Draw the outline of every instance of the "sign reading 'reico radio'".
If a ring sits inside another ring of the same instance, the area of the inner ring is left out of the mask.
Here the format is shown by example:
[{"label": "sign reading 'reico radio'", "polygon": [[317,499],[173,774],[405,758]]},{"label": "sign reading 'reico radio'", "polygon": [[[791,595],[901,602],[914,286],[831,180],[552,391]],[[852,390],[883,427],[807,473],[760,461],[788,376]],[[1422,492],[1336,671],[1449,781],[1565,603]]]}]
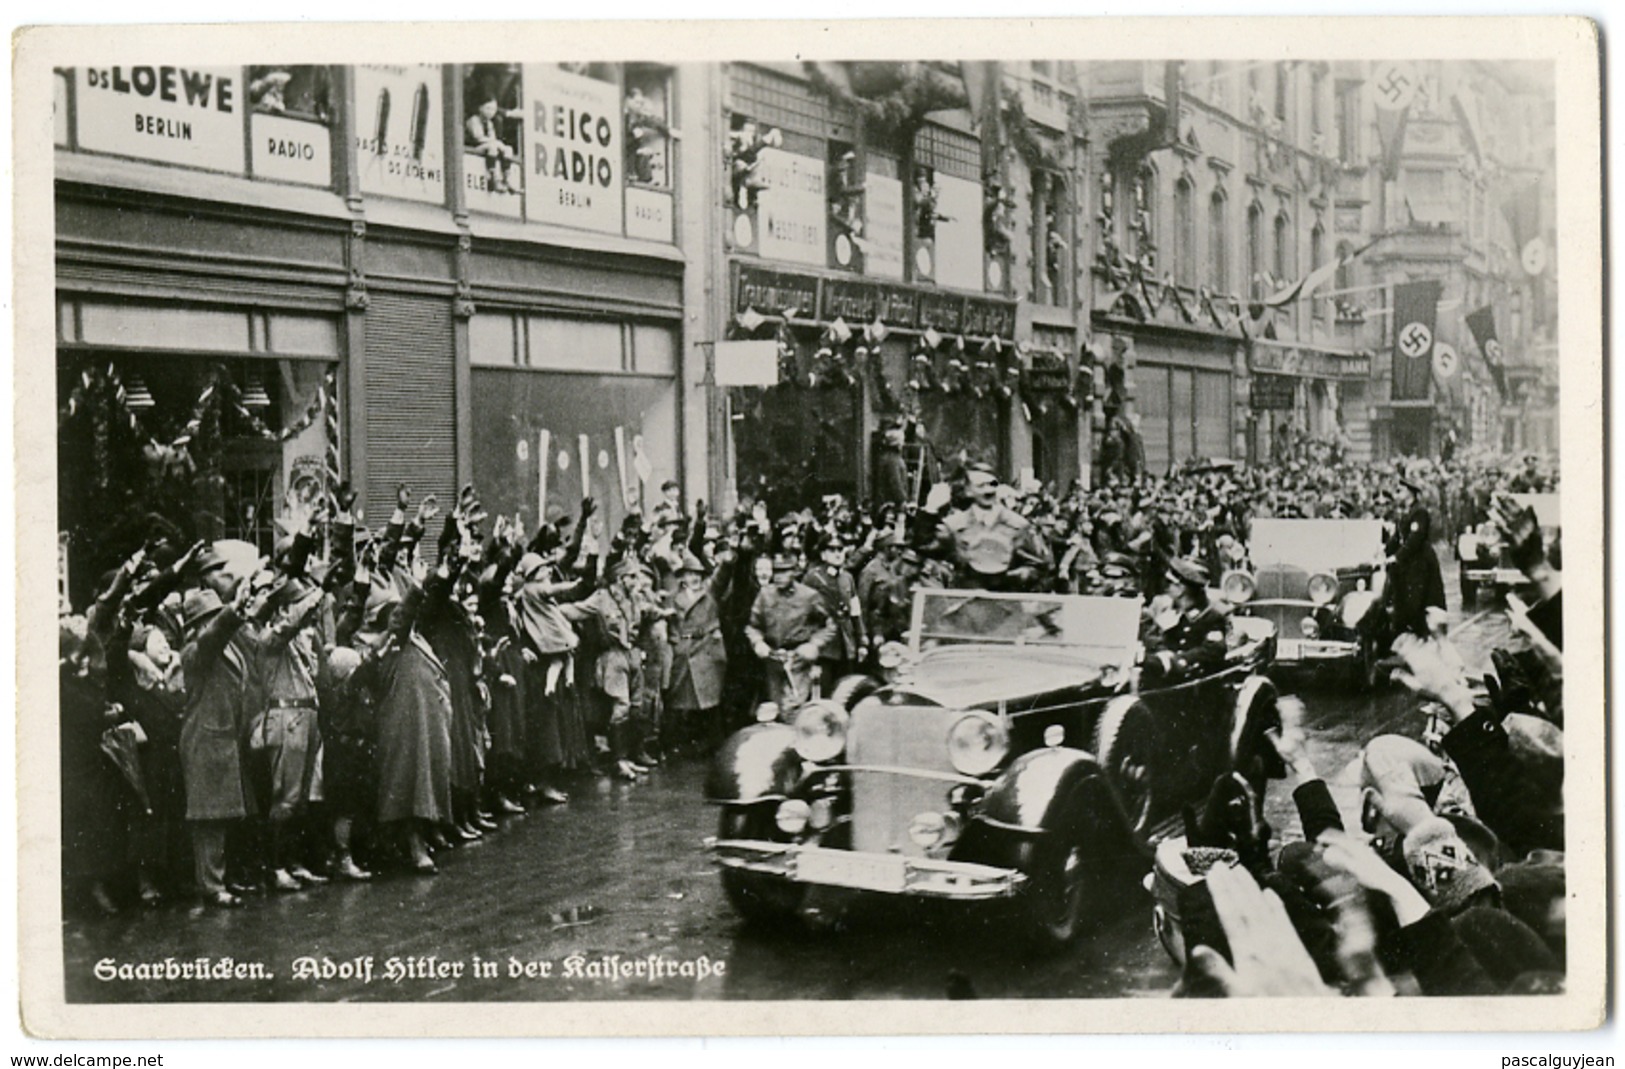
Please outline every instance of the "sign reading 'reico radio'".
[{"label": "sign reading 'reico radio'", "polygon": [[522,72],[529,136],[526,183],[527,215],[530,220],[618,234],[623,230],[623,164],[621,107],[616,85],[568,72],[550,64],[528,64]]},{"label": "sign reading 'reico radio'", "polygon": [[84,149],[140,159],[239,174],[245,171],[240,68],[199,68],[172,66],[99,67],[78,70],[77,115],[79,145]]}]

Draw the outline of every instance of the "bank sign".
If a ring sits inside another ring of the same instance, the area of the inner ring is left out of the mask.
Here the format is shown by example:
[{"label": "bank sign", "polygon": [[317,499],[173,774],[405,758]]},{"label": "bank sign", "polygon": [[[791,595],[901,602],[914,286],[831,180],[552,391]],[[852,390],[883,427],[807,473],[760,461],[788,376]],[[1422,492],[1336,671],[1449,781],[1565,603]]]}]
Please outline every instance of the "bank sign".
[{"label": "bank sign", "polygon": [[240,68],[161,66],[113,66],[80,68],[77,72],[78,141],[83,149],[139,159],[236,174],[245,173],[243,126],[244,95]]},{"label": "bank sign", "polygon": [[617,85],[560,70],[555,64],[526,64],[523,71],[527,139],[525,160],[527,217],[532,221],[616,234],[623,233],[623,124]]}]

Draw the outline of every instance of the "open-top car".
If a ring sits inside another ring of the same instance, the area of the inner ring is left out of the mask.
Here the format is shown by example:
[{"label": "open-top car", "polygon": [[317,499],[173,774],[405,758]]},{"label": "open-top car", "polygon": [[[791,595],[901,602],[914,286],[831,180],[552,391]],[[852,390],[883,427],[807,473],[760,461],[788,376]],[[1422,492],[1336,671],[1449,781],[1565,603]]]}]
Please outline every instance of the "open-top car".
[{"label": "open-top car", "polygon": [[748,919],[782,921],[797,915],[811,886],[962,901],[1014,899],[1027,929],[1046,944],[1066,943],[1080,930],[1091,888],[1115,858],[1147,856],[1160,836],[1179,832],[1182,807],[1205,798],[1217,776],[1236,770],[1261,793],[1268,765],[1247,755],[1269,749],[1261,733],[1279,723],[1275,688],[1262,673],[1274,636],[1263,621],[1234,619],[1224,662],[1190,678],[1163,677],[1156,687],[1139,687],[1139,599],[925,589],[916,594],[906,662],[888,681],[851,676],[795,714],[793,723],[759,722],[740,731],[723,745],[707,778],[707,799],[721,809],[719,834],[709,845],[731,902]]},{"label": "open-top car", "polygon": [[1224,574],[1220,590],[1241,614],[1269,621],[1276,630],[1275,669],[1282,671],[1306,668],[1343,672],[1365,687],[1376,685],[1383,640],[1373,614],[1379,613],[1385,577],[1382,521],[1357,519],[1258,519],[1252,521],[1247,555],[1252,570],[1239,568]]},{"label": "open-top car", "polygon": [[[1482,590],[1488,589],[1499,595],[1528,583],[1528,578],[1511,560],[1511,548],[1496,522],[1487,521],[1459,535],[1457,546],[1460,586],[1463,603],[1472,606]],[[1560,495],[1555,493],[1508,495],[1519,509],[1532,509],[1544,537],[1549,540],[1561,525]]]}]

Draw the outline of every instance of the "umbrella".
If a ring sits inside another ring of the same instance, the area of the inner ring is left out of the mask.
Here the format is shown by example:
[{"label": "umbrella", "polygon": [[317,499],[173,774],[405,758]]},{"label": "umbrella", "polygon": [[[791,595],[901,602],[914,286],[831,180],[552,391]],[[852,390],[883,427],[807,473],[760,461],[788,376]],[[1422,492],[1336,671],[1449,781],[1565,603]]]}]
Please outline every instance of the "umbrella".
[{"label": "umbrella", "polygon": [[146,736],[137,723],[123,722],[107,729],[101,737],[100,748],[111,760],[130,785],[146,813],[151,814],[152,808],[144,780],[139,750],[139,746],[146,741]]}]

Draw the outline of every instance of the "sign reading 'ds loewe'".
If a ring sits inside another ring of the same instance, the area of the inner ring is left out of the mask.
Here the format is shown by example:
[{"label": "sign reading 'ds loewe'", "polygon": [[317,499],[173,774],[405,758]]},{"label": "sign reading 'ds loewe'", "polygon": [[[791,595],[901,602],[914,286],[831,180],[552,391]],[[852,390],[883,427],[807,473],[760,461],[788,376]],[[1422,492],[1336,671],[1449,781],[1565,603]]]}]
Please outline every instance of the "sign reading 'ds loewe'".
[{"label": "sign reading 'ds loewe'", "polygon": [[530,138],[526,180],[527,215],[530,220],[617,234],[623,232],[623,183],[622,116],[617,86],[565,71],[552,64],[526,64],[522,73]]},{"label": "sign reading 'ds loewe'", "polygon": [[140,159],[238,174],[245,173],[241,68],[161,66],[111,66],[79,69],[77,91],[77,127],[80,148]]}]

